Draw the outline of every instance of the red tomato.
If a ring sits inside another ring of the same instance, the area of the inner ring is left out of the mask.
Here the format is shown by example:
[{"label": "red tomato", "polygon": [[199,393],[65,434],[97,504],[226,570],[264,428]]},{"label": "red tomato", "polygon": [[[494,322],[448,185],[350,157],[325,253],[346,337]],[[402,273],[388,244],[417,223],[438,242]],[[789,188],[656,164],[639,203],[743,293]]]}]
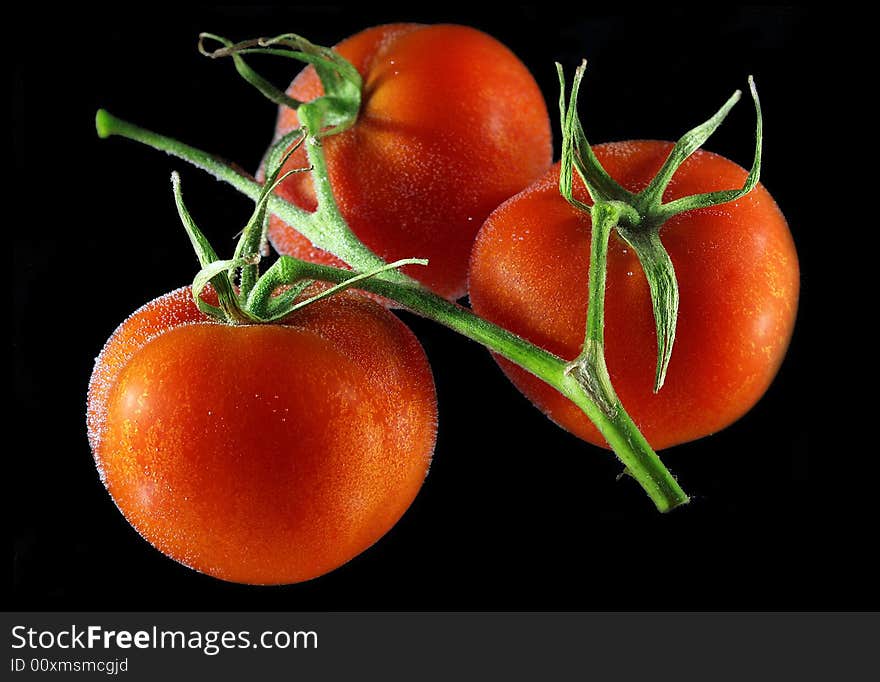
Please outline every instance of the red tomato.
[{"label": "red tomato", "polygon": [[333,570],[369,547],[393,526],[413,501],[427,472],[435,441],[436,401],[431,370],[413,333],[386,309],[360,296],[341,294],[298,311],[280,325],[231,326],[214,322],[196,309],[188,287],[159,297],[136,312],[112,334],[96,363],[88,394],[89,439],[102,479],[120,510],[143,537],[172,559],[223,580],[256,584],[301,582]]},{"label": "red tomato", "polygon": [[[799,287],[799,271],[796,251],[785,219],[769,193],[760,185],[736,203],[681,214],[667,221],[660,234],[673,262],[680,286],[680,307],[675,344],[664,388],[653,394],[657,344],[648,285],[635,253],[615,233],[609,246],[605,339],[610,378],[623,404],[652,446],[659,449],[706,436],[736,421],[760,399],[776,374],[788,346],[795,319]],[[470,271],[470,299],[476,312],[566,359],[578,356],[585,329],[590,241],[590,217],[574,209],[558,193],[558,164],[540,181],[498,208],[487,220],[476,240]],[[596,155],[612,177],[632,192],[643,189],[667,157],[672,143],[653,141],[630,141],[595,146]],[[501,358],[497,361],[514,384],[554,421],[586,441],[607,447],[603,438],[582,412],[553,388]],[[730,160],[699,150],[677,171],[663,198],[667,201],[687,195],[742,186],[746,172]],[[589,203],[588,194],[578,179],[575,196]]]},{"label": "red tomato", "polygon": [[[391,24],[368,29],[341,42],[335,49],[355,66],[364,78],[363,104],[355,126],[324,141],[331,183],[342,213],[354,232],[366,245],[388,261],[410,257],[429,258],[430,266],[404,270],[444,297],[455,298],[465,295],[468,260],[474,237],[485,218],[499,204],[540,177],[549,168],[552,158],[550,123],[542,95],[528,69],[501,43],[474,28],[452,25]],[[325,264],[342,265],[337,259],[314,248],[306,238],[273,216],[269,234],[275,248],[282,253]],[[316,206],[310,173],[291,176],[280,189],[281,196],[310,211]],[[313,67],[307,67],[295,78],[287,93],[305,102],[324,93]],[[276,139],[299,126],[296,111],[281,106],[276,129]],[[286,169],[307,167],[305,151],[300,148],[289,160]]]}]

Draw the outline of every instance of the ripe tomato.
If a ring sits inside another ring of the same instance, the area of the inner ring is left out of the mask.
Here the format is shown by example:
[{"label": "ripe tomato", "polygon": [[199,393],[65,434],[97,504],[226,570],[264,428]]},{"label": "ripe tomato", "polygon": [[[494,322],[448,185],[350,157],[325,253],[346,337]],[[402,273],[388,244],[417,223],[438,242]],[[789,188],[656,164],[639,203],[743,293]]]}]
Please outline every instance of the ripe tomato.
[{"label": "ripe tomato", "polygon": [[[796,251],[785,219],[769,193],[760,185],[736,203],[680,214],[663,225],[660,236],[675,266],[680,288],[680,307],[675,344],[664,387],[655,395],[653,389],[657,347],[649,288],[635,253],[615,233],[609,246],[605,336],[607,362],[612,382],[622,402],[651,445],[659,449],[705,436],[729,425],[751,408],[766,391],[781,363],[792,334],[799,290],[799,271]],[[558,193],[558,164],[540,181],[501,206],[487,220],[477,238],[471,260],[470,295],[473,308],[484,317],[565,358],[574,359],[580,351],[585,329],[590,242],[590,217],[570,206]],[[671,142],[631,141],[595,146],[595,153],[610,175],[631,192],[643,189],[658,170],[671,149]],[[497,361],[514,384],[554,421],[586,441],[607,447],[603,438],[582,412],[553,388],[501,358]],[[665,194],[666,201],[687,195],[741,186],[747,173],[731,161],[699,150],[679,168]],[[588,194],[577,179],[575,196],[589,203]]]},{"label": "ripe tomato", "polygon": [[435,441],[436,401],[431,372],[422,348],[410,330],[383,307],[358,295],[343,294],[302,309],[278,325],[231,326],[214,322],[197,310],[187,287],[160,297],[137,311],[113,333],[97,360],[89,388],[88,421],[90,442],[102,479],[122,513],[144,538],[171,558],[212,576],[241,583],[276,584],[303,581],[333,570],[369,547],[391,528],[411,504],[427,472]]},{"label": "ripe tomato", "polygon": [[[474,237],[485,218],[499,204],[540,177],[550,166],[552,155],[550,125],[542,94],[527,68],[501,43],[474,28],[452,25],[391,24],[368,29],[343,41],[335,49],[358,69],[364,80],[362,107],[354,127],[323,142],[331,181],[341,212],[354,232],[366,245],[388,261],[410,257],[429,258],[429,266],[404,270],[439,294],[453,299],[465,295],[468,260]],[[277,251],[322,264],[342,265],[337,259],[318,249],[288,225],[273,216],[268,232]],[[314,210],[316,203],[310,174],[298,174],[285,180],[279,195],[308,210]],[[296,77],[287,93],[305,102],[324,93],[313,67],[309,66]],[[275,140],[299,126],[295,110],[280,107]],[[301,148],[289,159],[286,169],[307,167],[305,151]]]}]

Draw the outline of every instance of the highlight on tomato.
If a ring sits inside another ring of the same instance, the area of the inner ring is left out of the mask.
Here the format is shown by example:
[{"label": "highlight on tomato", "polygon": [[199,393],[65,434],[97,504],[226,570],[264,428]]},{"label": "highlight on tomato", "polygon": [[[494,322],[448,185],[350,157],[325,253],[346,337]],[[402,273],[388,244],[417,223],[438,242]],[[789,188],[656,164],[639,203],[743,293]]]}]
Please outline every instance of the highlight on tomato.
[{"label": "highlight on tomato", "polygon": [[[544,98],[529,70],[506,46],[477,29],[455,25],[392,24],[369,28],[339,43],[333,51],[352,64],[362,79],[359,106],[352,126],[323,140],[327,169],[340,212],[356,236],[387,262],[409,257],[428,258],[429,266],[403,270],[438,294],[451,299],[465,295],[468,262],[473,240],[482,222],[500,203],[538,179],[552,163],[551,129]],[[270,241],[280,253],[344,267],[343,261],[315,247],[293,227],[273,215],[269,228]],[[309,65],[293,81],[285,95],[299,102],[310,102],[326,93],[318,65]],[[283,182],[279,190],[280,196],[312,212],[317,202],[311,174],[298,174]],[[302,125],[301,117],[289,102],[280,104],[274,141]],[[304,148],[291,156],[286,168],[301,168],[309,165]],[[335,94],[337,101],[353,93]]]},{"label": "highlight on tomato", "polygon": [[[688,148],[665,141],[637,140],[604,144],[577,150],[583,160],[596,155],[583,174],[574,172],[571,202],[560,193],[560,177],[572,172],[557,163],[541,180],[500,206],[480,229],[471,258],[469,290],[472,307],[479,314],[567,360],[574,360],[584,350],[584,332],[588,314],[592,227],[589,208],[600,188],[587,189],[585,179],[613,188],[619,201],[639,208],[644,213],[641,223],[613,231],[607,244],[604,337],[608,374],[618,398],[655,450],[700,438],[725,428],[746,413],[768,389],[786,353],[795,322],[799,289],[799,263],[786,219],[768,191],[757,182],[756,165],[751,173],[721,156],[696,149],[693,138]],[[581,410],[560,392],[503,358],[496,358],[506,375],[532,402],[558,424],[588,442],[607,447],[606,440]],[[663,330],[656,306],[665,298],[673,302],[671,333]],[[734,98],[700,132],[700,142],[710,135],[733,104]],[[654,209],[646,210],[643,191],[656,191],[656,225],[646,218]],[[698,202],[676,205],[699,196],[726,200],[717,204],[705,201],[695,208]],[[736,195],[724,193],[741,185],[749,189]],[[756,163],[760,160],[760,107]],[[570,136],[586,143],[581,129]],[[667,280],[655,279],[663,265]]]}]

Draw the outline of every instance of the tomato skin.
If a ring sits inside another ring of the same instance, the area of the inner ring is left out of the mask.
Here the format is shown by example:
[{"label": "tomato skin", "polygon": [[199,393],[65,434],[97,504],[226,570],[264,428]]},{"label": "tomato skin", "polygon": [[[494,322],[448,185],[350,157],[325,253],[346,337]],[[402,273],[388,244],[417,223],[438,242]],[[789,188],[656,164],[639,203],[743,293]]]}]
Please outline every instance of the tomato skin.
[{"label": "tomato skin", "polygon": [[102,479],[120,510],[145,539],[171,558],[220,579],[250,584],[277,584],[304,581],[332,570],[371,546],[394,525],[410,505],[427,474],[436,434],[436,400],[432,376],[423,350],[411,331],[387,310],[361,296],[343,294],[300,310],[280,325],[230,326],[209,321],[194,305],[188,287],[160,297],[138,311],[113,334],[98,359],[90,384],[88,411],[90,442]]},{"label": "tomato skin", "polygon": [[[783,215],[768,192],[760,185],[736,203],[680,214],[664,224],[660,235],[675,267],[680,289],[680,307],[675,344],[664,388],[653,394],[657,345],[648,284],[635,254],[615,233],[609,246],[605,333],[607,362],[612,381],[625,408],[653,447],[659,449],[700,438],[724,428],[746,413],[767,390],[785,355],[794,326],[799,288],[799,266],[793,240]],[[569,360],[578,356],[585,329],[590,242],[590,217],[572,208],[558,193],[558,163],[543,179],[498,208],[481,228],[472,255],[469,286],[472,306],[478,314]],[[673,145],[657,141],[629,141],[594,146],[597,157],[611,176],[632,192],[643,189],[663,163]],[[579,409],[550,386],[503,359],[497,358],[504,372],[529,399],[559,425],[587,441],[607,448],[603,437]],[[740,187],[747,172],[723,157],[699,150],[679,168],[663,197],[666,201],[691,194]],[[589,203],[587,192],[577,178],[576,197]]]},{"label": "tomato skin", "polygon": [[[351,129],[323,141],[330,178],[341,212],[356,235],[374,251],[388,261],[411,257],[429,258],[429,266],[412,266],[405,271],[442,296],[455,299],[465,294],[468,260],[474,237],[485,218],[499,204],[540,177],[552,162],[550,123],[542,94],[527,68],[501,43],[474,28],[452,25],[393,24],[370,28],[343,41],[335,49],[355,66],[364,78],[363,98],[358,120]],[[342,265],[336,258],[313,247],[307,239],[273,215],[268,235],[278,252],[325,264]],[[287,178],[279,192],[283,197],[310,211],[316,206],[311,175],[306,173]],[[309,66],[296,77],[287,93],[305,102],[324,93],[313,67]],[[275,140],[299,126],[296,111],[280,107]],[[305,149],[299,149],[288,162],[285,169],[308,167]]]}]

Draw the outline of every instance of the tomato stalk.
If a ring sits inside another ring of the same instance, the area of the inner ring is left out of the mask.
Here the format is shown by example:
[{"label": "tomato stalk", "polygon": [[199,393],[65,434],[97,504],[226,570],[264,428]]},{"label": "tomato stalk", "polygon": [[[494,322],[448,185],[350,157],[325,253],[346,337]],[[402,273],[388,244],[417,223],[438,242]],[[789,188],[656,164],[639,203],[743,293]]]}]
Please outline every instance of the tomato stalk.
[{"label": "tomato stalk", "polygon": [[[396,283],[374,277],[358,283],[358,288],[392,299],[415,313],[437,322],[486,347],[522,367],[555,388],[572,401],[593,421],[630,473],[638,482],[662,513],[688,502],[688,497],[622,408],[609,413],[597,400],[595,393],[585,391],[582,382],[571,374],[571,363],[474,314],[470,309],[442,298],[420,286]],[[283,255],[267,271],[255,292],[254,304],[258,310],[270,303],[271,292],[280,286],[304,280],[319,280],[328,282],[345,283],[356,278],[357,274],[347,270],[311,263]]]},{"label": "tomato stalk", "polygon": [[[574,108],[581,78],[576,77],[571,97],[571,106],[566,106],[564,95],[566,90],[560,67],[561,92],[560,109],[563,133],[563,148],[560,175],[560,193],[578,209],[590,212],[592,225],[585,339],[579,356],[565,366],[565,379],[575,385],[565,394],[589,415],[583,397],[585,393],[602,414],[590,418],[600,429],[630,474],[648,491],[653,491],[660,498],[674,501],[673,506],[686,503],[688,498],[677,482],[661,462],[625,410],[613,387],[606,363],[604,337],[604,321],[608,244],[613,232],[624,218],[636,226],[642,219],[628,201],[627,192],[611,179],[595,158],[588,144],[584,149],[584,156],[593,158],[589,166],[575,160],[576,145],[583,133]],[[592,207],[582,203],[573,197],[572,171],[578,169],[594,201]],[[602,431],[599,418],[609,421],[612,427]],[[578,73],[583,74],[584,63]]]},{"label": "tomato stalk", "polygon": [[[686,197],[664,204],[661,198],[675,172],[688,157],[696,151],[717,128],[741,96],[738,90],[710,119],[688,132],[677,142],[659,171],[643,191],[634,193],[620,186],[604,169],[593,152],[576,111],[577,98],[587,62],[583,62],[576,70],[570,96],[566,102],[567,87],[561,65],[557,64],[560,86],[560,116],[563,135],[559,185],[562,196],[579,210],[591,214],[591,236],[586,329],[581,353],[568,366],[567,373],[611,420],[619,418],[618,431],[633,434],[631,447],[614,448],[628,470],[646,489],[651,486],[663,487],[665,495],[674,497],[680,489],[665,469],[657,476],[648,478],[640,460],[634,470],[627,461],[628,454],[642,436],[638,429],[627,427],[631,422],[614,390],[607,368],[604,350],[604,311],[608,242],[615,229],[636,253],[648,281],[654,312],[658,350],[654,391],[659,391],[663,386],[674,343],[680,295],[673,264],[660,239],[660,229],[669,218],[681,212],[733,201],[748,193],[757,183],[760,172],[762,141],[762,114],[753,79],[748,80],[757,111],[756,146],[752,168],[742,189]],[[583,203],[574,196],[573,176],[577,171],[593,204]],[[650,458],[650,454],[642,454],[642,461]]]},{"label": "tomato stalk", "polygon": [[[313,279],[337,285],[318,296],[323,297],[353,285],[396,301],[414,312],[449,327],[526,369],[568,397],[589,417],[661,512],[688,502],[688,498],[628,416],[613,390],[604,358],[604,279],[608,241],[614,229],[635,249],[650,281],[658,333],[657,390],[661,387],[674,336],[678,292],[671,263],[658,237],[660,225],[677,212],[735,200],[756,185],[760,168],[761,116],[754,84],[749,80],[759,116],[755,162],[743,189],[687,197],[663,205],[662,194],[676,168],[709,136],[739,96],[738,92],[711,120],[689,132],[674,148],[665,166],[644,192],[635,195],[621,187],[603,170],[587,141],[574,107],[584,67],[578,70],[568,105],[565,100],[565,84],[560,67],[561,96],[560,103],[564,135],[560,191],[575,206],[592,214],[593,224],[587,330],[582,353],[573,361],[567,361],[478,316],[468,309],[439,297],[396,269],[400,265],[423,261],[413,259],[387,264],[355,237],[336,204],[320,140],[353,124],[359,107],[360,81],[352,77],[353,68],[329,49],[316,47],[293,34],[234,45],[225,39],[203,33],[225,45],[210,56],[232,56],[239,73],[272,101],[296,108],[303,129],[277,141],[268,158],[266,183],[262,184],[240,170],[204,152],[99,111],[95,120],[100,137],[123,136],[179,157],[222,179],[258,203],[232,260],[220,262],[185,210],[177,182],[175,188],[181,216],[203,266],[192,287],[201,307],[199,292],[210,281],[221,293],[221,310],[204,310],[230,322],[272,322],[315,299],[297,302],[297,297]],[[307,104],[293,100],[252,71],[240,55],[253,53],[282,55],[314,63],[325,86],[325,96]],[[338,257],[359,272],[317,265],[282,255],[263,276],[258,276],[259,250],[268,211],[292,225],[317,247]],[[319,206],[315,212],[307,212],[273,194],[283,162],[296,140],[306,146],[311,171]],[[572,168],[583,178],[593,201],[592,207],[576,200],[572,191]],[[231,273],[239,272],[238,292],[232,286]],[[357,98],[351,96],[352,85],[357,84]],[[275,296],[280,286],[292,288]]]},{"label": "tomato stalk", "polygon": [[[357,280],[357,287],[396,301],[411,311],[442,324],[517,364],[555,388],[578,405],[594,423],[661,512],[667,511],[686,502],[687,497],[624,411],[609,417],[585,391],[569,371],[569,362],[478,316],[469,309],[432,293],[404,274],[395,269],[375,273],[371,278]],[[264,186],[235,166],[205,152],[124,121],[102,110],[97,115],[98,134],[104,138],[115,135],[139,142],[182,159],[222,180],[256,201],[260,200]],[[317,280],[340,284],[365,276],[352,271],[305,262],[286,256],[282,256],[257,280],[245,306],[253,319],[275,319],[279,309],[272,306],[274,293],[279,287]],[[266,198],[267,209],[292,225],[322,248],[330,251],[364,273],[374,272],[378,260],[380,267],[390,267],[370,251],[349,248],[346,238],[339,241],[342,247],[335,251],[333,224],[340,219],[336,216],[324,223],[321,231],[314,229],[316,213],[309,213],[273,194]],[[320,146],[307,147],[316,186],[329,186],[327,175],[314,169],[323,168]]]}]

